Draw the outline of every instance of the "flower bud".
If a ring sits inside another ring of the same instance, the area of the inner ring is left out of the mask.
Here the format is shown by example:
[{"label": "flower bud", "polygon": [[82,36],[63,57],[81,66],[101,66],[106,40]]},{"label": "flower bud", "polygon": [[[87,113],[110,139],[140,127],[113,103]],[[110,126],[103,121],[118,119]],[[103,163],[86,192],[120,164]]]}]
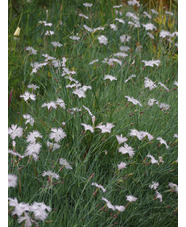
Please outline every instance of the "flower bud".
[{"label": "flower bud", "polygon": [[21,28],[17,27],[16,32],[15,30],[14,36],[18,37],[20,34],[20,32]]}]

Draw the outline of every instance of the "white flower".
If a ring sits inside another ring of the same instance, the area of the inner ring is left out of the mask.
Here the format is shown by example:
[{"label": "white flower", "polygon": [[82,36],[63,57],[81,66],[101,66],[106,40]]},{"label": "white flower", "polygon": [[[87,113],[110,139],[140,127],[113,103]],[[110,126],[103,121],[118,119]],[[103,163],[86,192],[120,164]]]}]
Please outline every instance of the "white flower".
[{"label": "white flower", "polygon": [[73,75],[77,73],[75,71],[71,71],[67,68],[63,68],[63,69],[66,75],[67,74],[69,75],[64,78],[68,79],[69,79],[69,80],[78,84],[80,82],[76,80],[71,77],[72,76],[68,74],[73,74]]},{"label": "white flower", "polygon": [[44,171],[42,174],[43,178],[45,176],[49,176],[51,180],[52,179],[54,178],[58,180],[59,179],[59,175],[50,171],[46,171],[48,172]]},{"label": "white flower", "polygon": [[42,54],[43,57],[45,57],[45,61],[55,60],[57,58],[47,55],[49,54]]},{"label": "white flower", "polygon": [[57,60],[52,60],[52,65],[56,68],[58,68],[62,66],[62,60],[61,62],[58,58]]},{"label": "white flower", "polygon": [[117,80],[117,78],[113,76],[109,75],[105,75],[103,80],[109,79],[110,81]]},{"label": "white flower", "polygon": [[158,164],[159,166],[159,162],[153,157],[155,156],[153,156],[149,154],[148,153],[147,157],[151,158],[151,163],[154,164]]},{"label": "white flower", "polygon": [[84,126],[86,132],[88,130],[92,132],[93,134],[94,130],[93,127],[90,125],[86,125],[88,124],[81,123],[82,126]]},{"label": "white flower", "polygon": [[121,65],[122,65],[122,62],[120,60],[113,58],[107,59],[109,58],[103,58],[105,59],[101,62],[106,63],[111,66],[115,64],[112,62],[115,62]]},{"label": "white flower", "polygon": [[140,5],[138,1],[134,0],[130,0],[129,2],[128,0],[128,5],[133,5],[131,6],[137,5],[138,8]]},{"label": "white flower", "polygon": [[137,14],[134,13],[128,12],[127,11],[126,16],[132,19],[132,21],[129,21],[128,24],[132,25],[137,28],[138,27],[140,27],[139,17],[135,15]]},{"label": "white flower", "polygon": [[128,101],[133,103],[134,105],[138,105],[137,104],[141,106],[143,105],[137,100],[132,97],[126,96],[125,96],[128,100]]},{"label": "white flower", "polygon": [[54,139],[56,141],[54,142],[59,142],[60,141],[64,138],[66,137],[66,133],[64,132],[62,128],[53,128],[51,129],[52,133],[50,133],[50,139]]},{"label": "white flower", "polygon": [[61,108],[65,109],[65,104],[63,100],[58,98],[56,101],[56,105],[61,107]]},{"label": "white flower", "polygon": [[164,112],[164,110],[168,110],[170,107],[171,106],[165,103],[160,103],[159,106],[159,108],[163,110]]},{"label": "white flower", "polygon": [[73,87],[77,88],[81,86],[81,84],[79,84],[73,83],[75,84],[70,84],[66,85],[66,88],[75,88]]},{"label": "white flower", "polygon": [[157,28],[153,25],[155,24],[149,23],[147,24],[142,24],[143,27],[145,27],[146,31],[151,30],[151,32],[154,28],[156,31]]},{"label": "white flower", "polygon": [[36,63],[31,63],[31,65],[33,68],[31,74],[32,76],[32,74],[37,72],[39,68],[43,68],[42,67],[47,65],[49,63],[47,62],[42,63],[34,62]]},{"label": "white flower", "polygon": [[172,36],[177,36],[178,38],[178,32],[176,31],[172,33]]},{"label": "white flower", "polygon": [[33,48],[29,46],[29,47],[26,48],[26,50],[31,51],[30,53],[34,55],[38,54],[37,53],[37,52],[38,51]]},{"label": "white flower", "polygon": [[62,57],[62,61],[61,62],[63,67],[65,68],[66,67],[66,63],[67,59],[64,57]]},{"label": "white flower", "polygon": [[102,27],[96,27],[98,28],[94,28],[93,31],[93,32],[101,30],[104,30],[106,28]]},{"label": "white flower", "polygon": [[55,47],[59,47],[63,46],[61,43],[57,42],[51,42],[51,44]]},{"label": "white flower", "polygon": [[51,210],[52,209],[48,206],[47,206],[42,202],[43,203],[34,202],[30,207],[30,211],[34,213],[34,217],[36,220],[40,220],[43,221],[47,218],[48,214],[46,211],[46,209],[49,213]]},{"label": "white flower", "polygon": [[77,40],[77,42],[80,38],[81,37],[75,36],[70,36],[69,38],[73,40]]},{"label": "white flower", "polygon": [[160,14],[158,12],[153,9],[151,9],[151,12],[157,15]]},{"label": "white flower", "polygon": [[92,61],[88,64],[91,65],[99,61],[100,60],[96,59]]},{"label": "white flower", "polygon": [[103,199],[106,203],[107,207],[113,210],[113,211],[116,210],[115,206],[112,205],[111,202],[106,199],[107,198],[102,197],[102,201]]},{"label": "white flower", "polygon": [[142,13],[150,19],[152,18],[150,14],[149,14],[145,11]]},{"label": "white flower", "polygon": [[108,41],[108,39],[103,35],[102,35],[98,37],[98,40],[100,44],[102,44],[107,45]]},{"label": "white flower", "polygon": [[60,158],[59,162],[61,164],[59,165],[64,165],[66,169],[73,169],[72,166],[68,163],[66,159]]},{"label": "white flower", "polygon": [[20,217],[25,211],[30,211],[30,209],[29,204],[21,202],[22,203],[18,203],[17,198],[11,199],[13,198],[8,198],[9,202],[9,206],[13,207],[12,206],[15,208],[13,212],[12,211],[11,215],[16,215]]},{"label": "white flower", "polygon": [[159,159],[159,163],[164,163],[163,158],[164,157],[159,156],[158,159]]},{"label": "white flower", "polygon": [[32,223],[35,223],[36,225],[37,227],[37,225],[36,221],[32,220],[30,216],[29,216],[27,212],[24,212],[24,216],[19,217],[18,219],[18,223],[24,222],[24,227],[32,227],[33,226]]},{"label": "white flower", "polygon": [[93,4],[89,3],[84,3],[82,4],[86,7],[92,7]]},{"label": "white flower", "polygon": [[115,206],[111,204],[111,202],[106,199],[107,198],[102,197],[102,200],[105,201],[108,208],[114,210],[112,211],[117,210],[119,211],[122,212],[126,209],[125,208],[124,206],[115,205]]},{"label": "white flower", "polygon": [[127,46],[121,46],[120,49],[120,51],[127,51],[131,49]]},{"label": "white flower", "polygon": [[86,25],[83,25],[83,26],[87,31],[92,32],[93,32],[93,29],[92,29]]},{"label": "white flower", "polygon": [[141,135],[141,131],[140,133],[139,131],[135,129],[131,129],[131,132],[128,134],[131,136],[135,136],[140,140],[144,139],[143,138],[142,133]]},{"label": "white flower", "polygon": [[12,150],[8,150],[8,153],[14,155],[12,156],[17,156],[21,158],[23,158],[25,157],[16,152]]},{"label": "white flower", "polygon": [[173,13],[168,11],[165,11],[165,14],[173,16]]},{"label": "white flower", "polygon": [[147,136],[150,141],[154,139],[154,137],[150,134],[149,133],[144,131],[140,131],[140,132],[143,137],[143,138]]},{"label": "white flower", "polygon": [[162,196],[157,190],[156,192],[156,198],[161,200],[159,201],[162,202]]},{"label": "white flower", "polygon": [[51,27],[52,25],[52,23],[44,23],[44,26],[47,26]]},{"label": "white flower", "polygon": [[45,21],[40,21],[37,23],[42,24],[45,26],[47,26],[51,27],[52,25],[52,23],[48,23]]},{"label": "white flower", "polygon": [[29,84],[27,87],[32,89],[35,90],[39,88],[37,85],[33,84]]},{"label": "white flower", "polygon": [[[76,80],[71,77],[71,75],[66,76],[65,78],[70,80],[71,82],[75,82],[76,84],[80,84],[79,81]],[[71,71],[66,68],[63,68],[63,69],[65,72],[65,74],[73,74],[73,75],[77,73],[75,71]]]},{"label": "white flower", "polygon": [[115,31],[117,31],[117,26],[114,24],[110,24],[110,28],[114,30]]},{"label": "white flower", "polygon": [[60,145],[56,143],[52,143],[48,141],[47,142],[47,146],[53,150],[51,151],[53,151],[60,148]]},{"label": "white flower", "polygon": [[46,30],[45,35],[49,36],[54,35],[54,31],[47,31]]},{"label": "white flower", "polygon": [[119,148],[119,152],[121,152],[123,154],[127,154],[128,153],[130,157],[133,157],[135,152],[132,147],[128,146],[125,142],[124,146],[120,147]]},{"label": "white flower", "polygon": [[31,157],[32,155],[34,159],[36,162],[38,159],[38,155],[40,151],[41,147],[41,144],[39,143],[30,143],[27,147],[26,151],[24,155],[27,156]]},{"label": "white flower", "polygon": [[18,138],[22,137],[23,131],[24,130],[20,127],[17,127],[17,124],[15,125],[12,124],[10,128],[8,128],[8,133],[13,140],[17,137],[20,137]]},{"label": "white flower", "polygon": [[122,19],[116,18],[115,20],[123,24],[125,24],[125,21]]},{"label": "white flower", "polygon": [[79,98],[84,97],[85,99],[85,96],[86,98],[85,93],[82,88],[77,89],[77,88],[71,93],[78,95]]},{"label": "white flower", "polygon": [[61,62],[58,58],[58,60],[52,60],[52,65],[56,68],[62,67],[61,66]]},{"label": "white flower", "polygon": [[153,67],[154,65],[159,66],[161,62],[160,60],[153,60],[147,61],[143,60],[141,61],[145,63],[145,66],[148,66]]},{"label": "white flower", "polygon": [[174,134],[174,137],[177,138],[178,138],[178,134]]},{"label": "white flower", "polygon": [[83,108],[87,110],[89,114],[92,118],[95,117],[91,112],[90,109],[83,105]]},{"label": "white flower", "polygon": [[79,98],[84,97],[85,99],[85,96],[86,98],[85,93],[87,89],[92,89],[92,87],[91,86],[87,86],[85,85],[80,88],[76,88],[72,93],[78,95]]},{"label": "white flower", "polygon": [[125,84],[126,83],[132,78],[136,77],[136,75],[132,75],[128,77],[129,78],[125,80]]},{"label": "white flower", "polygon": [[121,144],[127,141],[128,139],[127,138],[122,136],[122,133],[119,137],[119,135],[116,135],[117,140],[119,144]]},{"label": "white flower", "polygon": [[30,94],[30,92],[26,91],[25,92],[22,96],[21,94],[20,96],[22,99],[23,97],[26,102],[29,98],[30,99],[34,101],[35,101],[35,94]]},{"label": "white flower", "polygon": [[169,147],[166,142],[165,140],[164,140],[160,137],[159,137],[156,139],[160,141],[160,144],[164,144],[168,150]]},{"label": "white flower", "polygon": [[120,205],[115,205],[115,207],[118,211],[123,212],[125,209],[125,207]]},{"label": "white flower", "polygon": [[154,37],[151,33],[147,32],[147,35],[152,39],[154,39]]},{"label": "white flower", "polygon": [[130,202],[134,202],[138,199],[135,197],[130,195],[125,197],[127,197],[127,199],[126,200]]},{"label": "white flower", "polygon": [[101,129],[101,133],[108,133],[106,132],[111,133],[111,130],[115,125],[111,123],[107,123],[106,125],[102,125],[102,124],[95,127]]},{"label": "white flower", "polygon": [[158,101],[157,100],[153,98],[154,99],[149,99],[148,104],[149,106],[153,106],[155,102],[157,105],[158,103]]},{"label": "white flower", "polygon": [[81,88],[84,92],[89,89],[91,90],[93,88],[91,86],[83,85],[85,86],[81,86],[83,87]]},{"label": "white flower", "polygon": [[37,131],[32,131],[34,132],[30,132],[27,137],[27,142],[30,143],[28,142],[32,143],[35,143],[36,142],[36,138],[42,138],[42,135]]},{"label": "white flower", "polygon": [[132,25],[136,28],[140,27],[140,25],[139,21],[131,22],[133,21],[128,21],[128,24],[131,25]]},{"label": "white flower", "polygon": [[113,8],[120,8],[124,6],[121,5],[117,5],[113,6]]},{"label": "white flower", "polygon": [[113,54],[113,56],[118,57],[122,57],[123,58],[128,56],[128,54],[122,52],[118,52],[118,53]]},{"label": "white flower", "polygon": [[120,37],[120,41],[123,42],[127,42],[132,38],[128,35],[123,35],[121,36]]},{"label": "white flower", "polygon": [[102,189],[103,192],[106,192],[106,190],[103,186],[98,184],[94,182],[95,183],[90,184],[93,186],[97,186],[95,187]]},{"label": "white flower", "polygon": [[137,17],[135,13],[127,12],[126,15],[127,17],[132,18],[133,21],[139,21],[139,17],[138,16]]},{"label": "white flower", "polygon": [[79,16],[85,18],[85,19],[89,19],[89,17],[85,15],[80,13]]},{"label": "white flower", "polygon": [[148,78],[146,76],[145,79],[144,84],[145,88],[149,88],[149,90],[151,90],[157,87],[155,83],[156,82],[154,82]]},{"label": "white flower", "polygon": [[178,82],[176,81],[175,80],[174,85],[178,86]]},{"label": "white flower", "polygon": [[41,107],[47,107],[48,109],[48,111],[51,107],[55,109],[57,108],[57,107],[56,103],[52,101],[52,102],[47,103],[43,103]]},{"label": "white flower", "polygon": [[156,190],[158,188],[159,184],[158,182],[155,182],[153,180],[151,185],[149,185],[150,188]]},{"label": "white flower", "polygon": [[120,170],[124,168],[126,168],[127,164],[124,162],[120,162],[122,163],[118,164],[118,169]]},{"label": "white flower", "polygon": [[8,187],[14,187],[14,189],[17,185],[17,176],[16,175],[8,174]]},{"label": "white flower", "polygon": [[137,136],[138,139],[141,140],[145,137],[147,136],[149,140],[153,140],[154,138],[152,135],[147,132],[141,131],[139,131],[135,129],[131,129],[131,132],[128,134],[131,136]]},{"label": "white flower", "polygon": [[74,114],[74,112],[79,112],[83,110],[78,108],[77,108],[73,108],[68,110],[71,112],[69,113]]},{"label": "white flower", "polygon": [[178,194],[178,185],[173,183],[169,183],[169,187],[171,188],[173,192],[177,192]]},{"label": "white flower", "polygon": [[158,35],[163,38],[164,38],[168,36],[168,37],[172,37],[172,35],[169,31],[161,30],[160,34]]},{"label": "white flower", "polygon": [[168,91],[170,90],[163,84],[164,83],[158,82],[158,83],[159,85],[163,87]]}]

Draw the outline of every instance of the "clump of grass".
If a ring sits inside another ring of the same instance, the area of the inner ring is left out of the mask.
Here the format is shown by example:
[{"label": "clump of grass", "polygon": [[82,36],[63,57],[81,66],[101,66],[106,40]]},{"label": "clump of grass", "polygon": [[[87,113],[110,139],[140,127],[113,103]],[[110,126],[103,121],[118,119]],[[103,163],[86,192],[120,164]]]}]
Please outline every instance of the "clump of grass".
[{"label": "clump of grass", "polygon": [[[173,15],[154,7],[153,2],[147,7],[126,5],[122,7],[123,2],[111,1],[95,1],[91,7],[83,5],[83,1],[57,1],[49,1],[45,6],[43,2],[25,1],[18,6],[10,3],[9,8],[9,91],[10,95],[9,108],[9,170],[11,187],[9,189],[9,226],[19,226],[19,222],[25,223],[26,218],[34,224],[42,225],[73,226],[167,226],[177,224],[177,195],[176,191],[177,179],[177,47],[177,11],[172,10]],[[15,39],[14,32],[18,25],[21,29],[19,37]],[[158,188],[154,189],[149,187],[153,181],[158,183]],[[25,204],[21,215],[18,211],[21,202]],[[148,26],[156,26],[151,30],[147,30],[144,25]],[[44,211],[34,203],[42,203]],[[123,139],[122,144],[118,142],[118,136]],[[117,30],[112,29],[110,24],[115,25]],[[128,201],[129,194],[134,201]],[[170,183],[176,184],[172,189]],[[34,212],[40,212],[37,216]],[[146,16],[144,11],[150,15]]]}]

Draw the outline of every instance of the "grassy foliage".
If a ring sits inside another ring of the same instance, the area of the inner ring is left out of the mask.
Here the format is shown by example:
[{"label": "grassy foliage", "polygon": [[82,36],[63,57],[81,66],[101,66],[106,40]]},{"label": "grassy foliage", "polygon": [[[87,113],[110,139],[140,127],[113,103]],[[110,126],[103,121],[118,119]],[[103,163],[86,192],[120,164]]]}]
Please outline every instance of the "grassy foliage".
[{"label": "grassy foliage", "polygon": [[[174,83],[177,79],[177,37],[165,38],[160,38],[160,31],[165,30],[171,33],[177,31],[177,10],[173,7],[173,16],[167,14],[159,8],[159,15],[151,13],[152,19],[144,16],[143,11],[151,12],[148,5],[138,7],[128,6],[125,2],[123,7],[115,10],[113,6],[122,3],[117,1],[92,1],[93,5],[90,9],[83,6],[84,1],[80,0],[62,1],[44,1],[34,0],[30,3],[26,1],[9,1],[9,92],[13,93],[9,107],[9,128],[13,123],[23,128],[23,136],[15,139],[16,144],[15,151],[23,156],[28,145],[27,138],[30,132],[37,130],[43,136],[37,140],[42,146],[38,161],[30,157],[19,158],[9,154],[9,174],[15,174],[18,178],[16,188],[9,188],[9,197],[18,199],[18,203],[23,202],[31,204],[35,201],[44,203],[52,209],[45,221],[38,221],[39,226],[138,226],[177,226],[177,193],[171,191],[168,186],[170,182],[177,184],[177,140],[174,136],[177,132],[177,87]],[[30,64],[35,62],[42,63],[47,59],[41,54],[46,54],[62,61],[63,56],[67,59],[66,66],[70,71],[74,70],[76,74],[70,76],[83,85],[92,86],[85,92],[86,98],[80,98],[71,92],[75,89],[65,88],[69,84],[73,84],[68,73],[62,77],[64,67],[54,67],[51,60],[47,61],[47,65],[42,67],[35,73],[31,74],[33,68]],[[154,39],[149,37],[144,27],[135,28],[127,23],[130,19],[125,15],[128,11],[139,15],[141,25],[152,22],[157,29],[152,32]],[[67,136],[59,142],[60,148],[53,151],[47,145],[52,128],[62,128]],[[118,152],[120,146],[115,136],[121,134],[128,139],[126,143],[134,149],[135,155],[131,157]],[[122,65],[115,63],[111,65],[101,62],[106,58],[112,58],[115,53],[120,52],[120,46],[129,46],[128,57],[114,57],[122,61]],[[129,135],[131,129],[146,131],[155,137],[151,142],[146,136],[141,140]],[[107,207],[101,197],[107,198],[113,204],[126,206],[125,212],[113,211]],[[59,107],[48,109],[41,104],[57,100],[58,97],[65,102],[65,109]],[[85,130],[81,123],[92,125],[92,118],[83,106],[89,108],[95,118],[94,133]],[[115,124],[110,133],[101,133],[100,129],[95,127],[101,123],[104,125],[108,122]],[[49,170],[58,174],[60,180],[47,181],[47,177],[43,177],[42,173]],[[160,103],[165,103],[171,106],[167,110],[163,110],[158,105],[148,106],[148,100],[154,98]],[[162,194],[162,202],[156,198],[155,190],[148,188],[152,181],[159,182],[158,192]],[[26,102],[20,96],[26,91],[36,94],[36,101],[30,100]],[[21,226],[17,223],[18,217],[10,215],[14,207],[10,207],[9,214],[9,226]],[[142,60],[161,60],[160,66],[145,67]],[[144,87],[145,76],[156,83],[157,87],[152,90]],[[163,157],[164,163],[151,164],[147,154],[153,155],[157,159]],[[73,166],[72,170],[62,167],[59,163],[60,157],[65,159]],[[30,114],[35,120],[34,125],[25,124],[24,114]],[[142,106],[129,103],[125,96],[129,96],[139,100]],[[100,44],[97,38],[101,35],[105,35],[108,40],[108,45]],[[124,33],[132,37],[128,43],[121,43],[120,38]],[[89,32],[84,29],[85,24],[91,28],[104,27],[104,30]],[[128,204],[126,200],[127,195],[137,196],[137,201]],[[96,182],[106,188],[105,193],[90,184]],[[19,38],[15,40],[13,33],[19,25],[21,32]],[[127,163],[127,168],[119,170],[117,165],[122,161]],[[33,55],[25,49],[30,46],[37,50],[37,54]],[[108,73],[118,79],[113,81],[103,79]],[[33,83],[40,87],[35,91],[26,87]],[[167,142],[169,149],[158,141],[159,136]],[[52,27],[46,27],[38,21],[45,21],[52,23]],[[44,35],[47,30],[53,30],[55,35],[49,36]],[[55,47],[50,43],[55,41],[61,43],[62,47]],[[78,35],[81,39],[77,42],[68,37]],[[12,140],[9,136],[9,149],[14,150]],[[110,28],[110,24],[115,24],[119,30],[114,31]],[[90,16],[88,20],[77,15],[80,13]],[[126,23],[124,24],[114,20],[121,17]],[[125,83],[125,80],[133,74],[137,75]],[[157,82],[162,83],[168,87],[168,91]],[[96,63],[89,65],[94,59],[99,59]],[[72,108],[77,108],[82,110],[73,112]],[[116,10],[121,11],[122,15],[117,14]]]}]

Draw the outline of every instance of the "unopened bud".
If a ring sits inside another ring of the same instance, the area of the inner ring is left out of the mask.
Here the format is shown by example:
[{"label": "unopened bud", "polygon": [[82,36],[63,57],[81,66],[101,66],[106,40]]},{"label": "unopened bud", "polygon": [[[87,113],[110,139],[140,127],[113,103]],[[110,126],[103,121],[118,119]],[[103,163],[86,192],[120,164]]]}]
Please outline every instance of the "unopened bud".
[{"label": "unopened bud", "polygon": [[16,32],[15,30],[14,36],[18,37],[20,34],[20,32],[21,28],[19,27],[17,27]]}]

